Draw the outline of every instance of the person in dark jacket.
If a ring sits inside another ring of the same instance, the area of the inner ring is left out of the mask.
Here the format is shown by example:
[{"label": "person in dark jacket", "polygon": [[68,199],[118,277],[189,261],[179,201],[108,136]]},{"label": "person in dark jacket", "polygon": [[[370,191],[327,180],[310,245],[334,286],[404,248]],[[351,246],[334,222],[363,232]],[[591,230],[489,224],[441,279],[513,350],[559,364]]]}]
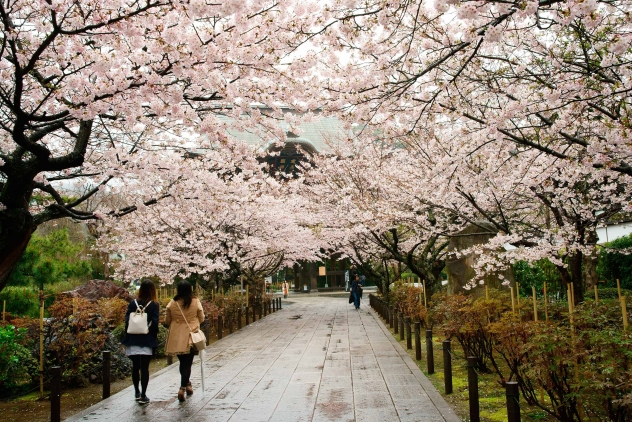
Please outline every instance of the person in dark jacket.
[{"label": "person in dark jacket", "polygon": [[[149,364],[152,356],[158,345],[157,337],[159,328],[159,305],[157,301],[156,288],[151,280],[146,279],[141,282],[137,299],[133,300],[129,303],[125,318],[125,330],[126,334],[121,343],[126,346],[126,355],[131,359],[133,364],[132,371],[132,379],[135,390],[135,397],[139,404],[146,404],[151,401],[146,395],[149,378]],[[149,330],[148,334],[127,334],[127,330],[131,314],[137,311],[137,305],[143,308],[147,315],[148,326]]]},{"label": "person in dark jacket", "polygon": [[360,302],[362,285],[360,281],[360,279],[358,275],[356,275],[354,280],[352,281],[351,288],[351,293],[353,297],[353,301],[356,311],[360,306]]},{"label": "person in dark jacket", "polygon": [[350,266],[349,277],[349,284],[348,286],[350,292],[351,290],[351,286],[356,279],[357,276],[359,276],[359,273],[355,264],[353,264]]}]

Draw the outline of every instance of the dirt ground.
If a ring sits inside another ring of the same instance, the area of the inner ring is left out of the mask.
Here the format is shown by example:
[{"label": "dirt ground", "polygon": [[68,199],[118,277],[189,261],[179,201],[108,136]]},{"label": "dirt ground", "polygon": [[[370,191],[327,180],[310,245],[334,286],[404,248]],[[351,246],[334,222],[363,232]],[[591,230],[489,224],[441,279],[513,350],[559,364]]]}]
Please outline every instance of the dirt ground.
[{"label": "dirt ground", "polygon": [[[41,401],[39,399],[39,391],[34,392],[11,401],[0,401],[0,411],[2,422],[43,422],[50,421],[50,403],[47,398]],[[97,403],[101,400],[102,392],[102,384],[90,384],[88,387],[64,390],[61,397],[61,419],[63,420]],[[131,377],[123,380],[118,380],[111,383],[111,396],[131,385]],[[166,362],[166,358],[153,359],[150,365],[150,373],[153,373],[167,366]],[[48,397],[48,392],[45,392],[45,396]],[[151,380],[149,386],[151,389]]]}]

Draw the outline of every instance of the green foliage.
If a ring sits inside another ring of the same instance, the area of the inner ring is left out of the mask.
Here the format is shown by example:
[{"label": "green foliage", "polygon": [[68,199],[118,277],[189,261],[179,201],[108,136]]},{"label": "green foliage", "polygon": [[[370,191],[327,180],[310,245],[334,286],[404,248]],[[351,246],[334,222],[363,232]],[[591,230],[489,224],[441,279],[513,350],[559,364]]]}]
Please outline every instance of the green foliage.
[{"label": "green foliage", "polygon": [[155,352],[155,356],[158,357],[164,357],[166,356],[165,351],[165,346],[168,335],[168,328],[161,324],[160,323],[157,339],[158,343],[158,347]]},{"label": "green foliage", "polygon": [[628,235],[615,240],[604,245],[605,246],[600,252],[598,265],[596,270],[600,280],[605,280],[607,287],[616,287],[616,279],[620,279],[621,287],[632,290],[632,255],[619,253],[612,251],[618,249],[624,249],[632,247],[632,235]]},{"label": "green foliage", "polygon": [[125,332],[125,324],[123,323],[116,327],[112,330],[112,334],[117,340],[121,342],[124,338],[126,333]]},{"label": "green foliage", "polygon": [[525,261],[518,261],[513,266],[516,282],[519,283],[521,296],[532,296],[532,291],[531,286],[535,286],[537,292],[542,292],[544,283],[547,282],[550,291],[552,291],[552,284],[559,284],[559,272],[551,262],[547,259],[543,259],[530,264]]},{"label": "green foliage", "polygon": [[[598,296],[599,300],[618,300],[619,297],[617,288],[598,288]],[[629,298],[632,297],[632,290],[625,289],[621,289],[621,294]],[[594,294],[594,290],[588,290],[585,294],[585,298],[595,299]]]},{"label": "green foliage", "polygon": [[26,249],[17,266],[10,277],[8,286],[20,286],[41,287],[45,285],[49,286],[55,283],[66,281],[82,282],[92,277],[92,269],[90,263],[83,255],[85,244],[70,242],[67,229],[62,229],[51,232],[44,236],[34,233]]},{"label": "green foliage", "polygon": [[14,315],[27,316],[35,317],[39,315],[39,296],[37,291],[31,287],[7,287],[0,292],[0,301],[6,301],[6,311]]},{"label": "green foliage", "polygon": [[12,324],[4,327],[0,327],[0,394],[4,396],[16,388],[29,384],[32,375],[37,373],[37,362],[26,347],[20,343],[25,339],[26,333],[26,329],[16,329]]}]

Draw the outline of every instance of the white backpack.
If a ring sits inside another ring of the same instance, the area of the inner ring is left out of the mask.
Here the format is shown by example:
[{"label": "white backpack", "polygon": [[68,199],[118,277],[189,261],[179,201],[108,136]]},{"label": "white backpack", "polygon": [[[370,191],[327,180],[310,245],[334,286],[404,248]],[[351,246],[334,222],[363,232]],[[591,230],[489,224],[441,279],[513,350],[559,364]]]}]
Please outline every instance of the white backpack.
[{"label": "white backpack", "polygon": [[151,303],[151,301],[146,304],[145,307],[141,307],[135,299],[134,301],[136,304],[137,308],[134,313],[130,314],[127,331],[128,334],[148,334],[149,330],[149,325],[147,319],[147,315],[145,312],[146,307]]}]

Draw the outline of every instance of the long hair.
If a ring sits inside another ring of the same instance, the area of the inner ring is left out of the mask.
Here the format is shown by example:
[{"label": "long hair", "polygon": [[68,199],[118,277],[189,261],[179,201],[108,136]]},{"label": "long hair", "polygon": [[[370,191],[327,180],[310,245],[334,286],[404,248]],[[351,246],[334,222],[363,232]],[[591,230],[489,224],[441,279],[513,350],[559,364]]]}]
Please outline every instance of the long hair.
[{"label": "long hair", "polygon": [[153,282],[150,279],[146,278],[141,281],[140,287],[138,293],[138,300],[146,304],[152,301],[157,302],[157,297],[156,288]]},{"label": "long hair", "polygon": [[192,287],[190,283],[186,281],[180,281],[177,286],[177,294],[172,300],[177,301],[181,299],[183,300],[183,306],[186,310],[190,306],[193,298],[193,294]]}]

